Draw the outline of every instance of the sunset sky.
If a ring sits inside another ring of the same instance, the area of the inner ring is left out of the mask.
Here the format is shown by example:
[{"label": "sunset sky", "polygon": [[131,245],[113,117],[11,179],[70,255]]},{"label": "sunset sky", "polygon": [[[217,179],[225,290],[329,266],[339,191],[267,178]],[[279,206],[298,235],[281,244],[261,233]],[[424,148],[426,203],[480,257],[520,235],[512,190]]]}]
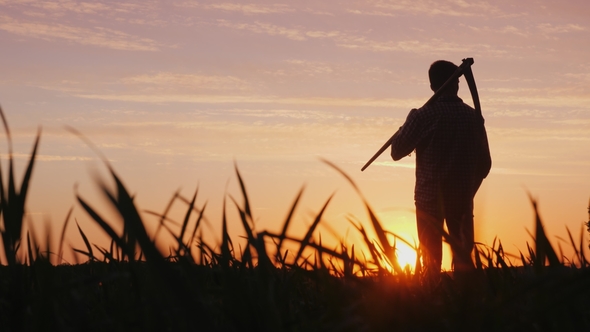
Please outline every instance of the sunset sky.
[{"label": "sunset sky", "polygon": [[[323,157],[339,166],[354,179],[387,228],[413,241],[416,237],[413,208],[414,156],[393,163],[387,152],[363,173],[360,168],[403,122],[409,110],[422,105],[431,95],[426,72],[433,61],[443,58],[459,64],[462,58],[471,57],[492,153],[493,168],[476,198],[476,240],[491,245],[497,235],[508,252],[518,253],[531,238],[525,229],[533,230],[533,213],[526,192],[538,199],[541,214],[552,242],[568,249],[566,225],[577,239],[587,215],[590,186],[590,7],[589,1],[465,1],[461,0],[236,2],[210,1],[0,1],[0,101],[12,131],[19,179],[39,126],[43,129],[40,148],[27,207],[32,225],[51,222],[57,233],[71,205],[79,225],[93,233],[88,217],[76,203],[75,190],[98,207],[102,204],[96,195],[93,174],[105,170],[94,152],[64,126],[71,126],[87,136],[113,164],[141,208],[161,212],[176,190],[189,197],[199,185],[198,207],[206,202],[213,244],[219,236],[222,202],[226,191],[241,202],[234,167],[235,160],[247,185],[258,230],[279,230],[299,189],[306,185],[291,235],[300,236],[330,195],[336,192],[319,232],[328,240],[332,228],[346,241],[356,242],[357,233],[346,218],[351,215],[370,227],[361,201],[343,177],[318,159]],[[231,232],[239,237],[243,233],[233,206],[228,204]],[[459,95],[472,105],[467,85],[462,80]],[[74,223],[67,232],[72,244],[80,244]],[[4,168],[7,155],[7,144],[0,144]]]}]

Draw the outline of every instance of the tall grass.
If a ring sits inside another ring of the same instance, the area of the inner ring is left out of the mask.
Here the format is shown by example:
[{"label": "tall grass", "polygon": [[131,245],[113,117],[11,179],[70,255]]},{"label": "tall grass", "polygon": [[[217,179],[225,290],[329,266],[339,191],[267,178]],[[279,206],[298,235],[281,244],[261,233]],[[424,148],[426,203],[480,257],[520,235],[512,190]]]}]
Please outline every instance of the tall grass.
[{"label": "tall grass", "polygon": [[[415,270],[402,269],[396,257],[396,242],[404,240],[385,229],[374,211],[352,179],[334,164],[324,161],[350,183],[365,206],[369,228],[361,221],[349,219],[364,239],[364,249],[343,242],[334,248],[323,245],[321,235],[314,236],[332,197],[327,198],[302,238],[288,231],[304,191],[297,193],[279,234],[256,230],[244,181],[236,165],[235,170],[241,193],[241,200],[227,194],[221,218],[221,242],[214,245],[205,241],[203,228],[206,203],[199,207],[197,203],[198,190],[188,199],[176,192],[161,213],[150,211],[160,222],[154,234],[149,234],[133,198],[112,166],[103,158],[113,185],[97,180],[101,192],[120,217],[121,226],[108,219],[82,196],[76,194],[77,203],[87,215],[111,240],[109,248],[97,246],[76,221],[75,226],[85,247],[72,250],[87,259],[85,264],[52,266],[49,258],[52,253],[62,257],[65,230],[70,224],[72,210],[65,219],[57,249],[52,247],[48,228],[43,241],[33,231],[22,233],[26,196],[40,138],[38,133],[19,190],[14,179],[10,134],[4,115],[0,109],[9,144],[8,172],[6,183],[0,169],[0,201],[2,244],[5,265],[0,266],[0,331],[34,330],[188,330],[223,331],[246,330],[286,331],[477,330],[500,331],[590,329],[590,270],[585,254],[586,241],[583,230],[577,241],[568,230],[569,238],[576,254],[574,263],[559,257],[547,237],[535,201],[531,199],[535,215],[534,244],[527,245],[528,251],[511,258],[498,239],[490,247],[478,243],[473,253],[473,272],[443,273],[434,281],[421,274],[419,254]],[[229,236],[226,209],[227,202],[236,207],[245,238],[237,243]],[[156,236],[165,231],[175,240],[172,251],[164,254],[156,245]],[[183,204],[186,210],[178,228],[170,227],[171,219],[168,215],[173,204]],[[441,229],[441,235],[453,245],[452,238]]]}]

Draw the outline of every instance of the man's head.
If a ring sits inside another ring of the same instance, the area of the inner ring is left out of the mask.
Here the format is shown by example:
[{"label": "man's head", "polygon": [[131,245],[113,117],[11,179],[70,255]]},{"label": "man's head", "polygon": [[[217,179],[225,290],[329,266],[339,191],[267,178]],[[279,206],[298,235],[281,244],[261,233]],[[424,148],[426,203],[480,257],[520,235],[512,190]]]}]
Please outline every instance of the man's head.
[{"label": "man's head", "polygon": [[[448,79],[457,69],[459,67],[451,62],[444,60],[438,60],[431,64],[428,72],[429,76],[430,84],[431,89],[436,92]],[[457,94],[459,86],[458,85],[459,81],[457,78],[456,84],[452,84],[446,89],[445,94]]]}]

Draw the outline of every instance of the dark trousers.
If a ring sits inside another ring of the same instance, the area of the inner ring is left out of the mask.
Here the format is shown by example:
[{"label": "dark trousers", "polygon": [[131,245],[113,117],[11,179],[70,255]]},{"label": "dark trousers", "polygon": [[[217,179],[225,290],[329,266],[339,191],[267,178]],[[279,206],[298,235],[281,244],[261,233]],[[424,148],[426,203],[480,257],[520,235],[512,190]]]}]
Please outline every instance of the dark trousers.
[{"label": "dark trousers", "polygon": [[419,209],[416,210],[418,237],[425,270],[431,273],[438,273],[441,271],[442,258],[443,222],[446,221],[453,257],[453,269],[456,271],[466,271],[473,268],[473,264],[471,258],[471,254],[474,244],[474,228],[473,209],[471,204],[470,208],[459,211],[446,210],[444,214],[446,218],[433,216]]}]

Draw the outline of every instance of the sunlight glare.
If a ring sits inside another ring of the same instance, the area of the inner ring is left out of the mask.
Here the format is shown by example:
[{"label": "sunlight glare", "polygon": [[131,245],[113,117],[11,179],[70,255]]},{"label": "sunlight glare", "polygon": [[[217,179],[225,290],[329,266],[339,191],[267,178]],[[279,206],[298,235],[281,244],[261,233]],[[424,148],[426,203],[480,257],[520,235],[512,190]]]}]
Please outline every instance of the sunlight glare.
[{"label": "sunlight glare", "polygon": [[407,265],[414,271],[417,254],[416,251],[406,244],[401,242],[397,242],[396,252],[397,258],[400,265],[404,270]]}]

